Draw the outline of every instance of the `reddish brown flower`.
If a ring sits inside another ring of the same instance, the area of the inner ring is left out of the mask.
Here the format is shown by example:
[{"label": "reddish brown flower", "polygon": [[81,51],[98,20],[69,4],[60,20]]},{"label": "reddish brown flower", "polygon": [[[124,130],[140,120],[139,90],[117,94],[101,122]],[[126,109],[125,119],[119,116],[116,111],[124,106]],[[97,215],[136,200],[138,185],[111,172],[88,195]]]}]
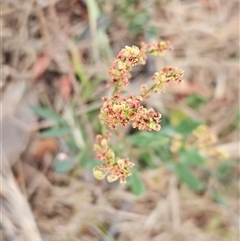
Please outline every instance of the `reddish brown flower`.
[{"label": "reddish brown flower", "polygon": [[108,97],[104,97],[104,102],[102,107],[100,111],[100,115],[99,117],[101,121],[109,127],[109,128],[114,129],[119,125],[124,127],[124,126],[128,125],[130,121],[132,121],[137,113],[138,107],[140,106],[140,102],[143,100],[141,96],[135,96],[131,95],[125,98],[119,98],[119,95],[114,95],[112,98]]},{"label": "reddish brown flower", "polygon": [[[160,56],[164,54],[168,50],[172,49],[169,42],[160,42],[158,43],[142,43],[141,49],[135,46],[123,48],[114,60],[109,72],[112,81],[115,85],[115,89],[113,95],[109,97],[103,97],[103,105],[101,108],[99,117],[103,124],[106,124],[111,129],[116,129],[119,125],[123,127],[131,123],[133,128],[137,128],[140,130],[153,131],[159,131],[161,128],[160,124],[161,114],[157,112],[152,108],[148,109],[144,108],[141,103],[144,99],[148,98],[151,91],[159,92],[163,90],[167,84],[175,82],[179,83],[182,81],[183,71],[172,67],[165,67],[159,72],[154,74],[152,78],[154,83],[149,89],[146,85],[142,85],[140,90],[141,94],[136,96],[130,95],[127,97],[121,97],[122,89],[129,84],[130,73],[133,67],[140,64],[145,64],[148,54]],[[109,135],[104,138],[99,134],[96,138],[96,143],[94,147],[94,150],[96,154],[96,159],[100,160],[104,163],[100,166],[94,168],[94,176],[98,179],[103,179],[106,175],[108,181],[111,182],[120,179],[121,184],[122,183],[126,182],[127,177],[131,175],[129,170],[134,164],[127,158],[116,158],[115,154],[108,144],[109,140]]]},{"label": "reddish brown flower", "polygon": [[159,131],[161,127],[159,123],[161,118],[161,114],[157,112],[153,109],[152,108],[148,109],[147,109],[142,106],[141,105],[138,109],[137,113],[135,116],[132,124],[133,128],[137,128],[140,130],[153,131],[151,130]]},{"label": "reddish brown flower", "polygon": [[172,50],[172,49],[171,45],[169,41],[160,41],[162,42],[154,43],[150,43],[144,44],[141,46],[145,49],[146,49],[147,54],[151,54],[156,56],[160,56],[164,55],[167,50]]},{"label": "reddish brown flower", "polygon": [[110,75],[112,79],[112,82],[117,84],[118,94],[122,89],[123,87],[128,85],[129,83],[129,79],[131,76],[130,72],[134,66],[141,64],[145,64],[145,61],[141,54],[142,54],[139,48],[135,46],[131,47],[127,46],[125,48],[120,51],[120,52],[114,60],[109,72]]},{"label": "reddish brown flower", "polygon": [[109,139],[107,138],[102,137],[101,135],[97,135],[96,139],[96,143],[94,147],[94,150],[96,154],[95,158],[102,161],[104,163],[100,166],[98,166],[94,168],[93,173],[96,179],[102,180],[106,175],[108,181],[111,182],[115,181],[119,178],[121,183],[125,183],[127,178],[131,175],[129,168],[131,168],[135,165],[131,161],[130,163],[129,158],[115,158],[115,154],[108,144]]},{"label": "reddish brown flower", "polygon": [[160,72],[156,72],[153,76],[152,79],[154,83],[153,89],[154,91],[160,93],[158,92],[164,91],[165,88],[167,84],[174,83],[178,83],[182,82],[183,72],[184,74],[183,70],[175,68],[170,66],[171,67],[164,67]]}]

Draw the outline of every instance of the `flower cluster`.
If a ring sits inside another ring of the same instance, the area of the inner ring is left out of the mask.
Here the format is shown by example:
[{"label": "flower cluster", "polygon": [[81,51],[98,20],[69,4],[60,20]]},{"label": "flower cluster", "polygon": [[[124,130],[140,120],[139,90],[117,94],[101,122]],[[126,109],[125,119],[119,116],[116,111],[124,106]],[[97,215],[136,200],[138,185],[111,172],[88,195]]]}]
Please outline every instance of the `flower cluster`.
[{"label": "flower cluster", "polygon": [[160,122],[161,114],[155,111],[153,108],[147,109],[142,106],[140,106],[137,110],[137,112],[133,120],[132,126],[133,128],[137,128],[140,130],[153,131],[151,130],[159,131],[161,127],[159,123]]},{"label": "flower cluster", "polygon": [[154,86],[153,90],[158,93],[164,90],[166,85],[172,83],[181,83],[183,76],[183,70],[175,68],[171,67],[164,67],[160,72],[156,72],[152,77],[153,83],[154,81]]},{"label": "flower cluster", "polygon": [[132,46],[132,47],[127,46],[123,49],[122,49],[113,62],[109,72],[110,75],[113,83],[116,83],[119,92],[123,87],[128,85],[129,83],[129,79],[131,76],[130,72],[134,66],[141,64],[145,64],[146,59],[144,56],[143,52],[136,46]]},{"label": "flower cluster", "polygon": [[93,173],[96,179],[102,180],[106,175],[109,182],[117,181],[115,180],[120,179],[120,183],[125,183],[127,178],[131,175],[130,171],[128,169],[133,167],[134,163],[130,162],[128,158],[123,158],[123,159],[115,157],[115,154],[108,144],[109,140],[109,135],[105,138],[101,135],[97,135],[96,139],[96,143],[94,146],[94,150],[96,154],[95,158],[104,162],[103,163],[102,165],[94,168]]},{"label": "flower cluster", "polygon": [[155,43],[143,43],[141,44],[141,48],[140,50],[137,46],[133,46],[131,47],[127,46],[123,49],[122,49],[114,60],[109,72],[110,78],[111,76],[112,83],[116,84],[115,93],[120,93],[124,87],[128,85],[131,74],[130,72],[134,66],[139,65],[143,65],[146,63],[147,55],[148,54],[159,56],[163,55],[167,50],[172,50],[172,48],[169,42],[167,40],[166,42],[162,41],[163,42]]},{"label": "flower cluster", "polygon": [[162,41],[158,43],[142,43],[141,48],[144,57],[145,57],[144,53],[151,54],[156,56],[160,56],[164,55],[167,50],[172,50],[172,49],[171,45],[169,41]]},{"label": "flower cluster", "polygon": [[141,130],[145,130],[149,131],[153,130],[157,131],[161,129],[159,123],[160,122],[161,114],[157,112],[153,109],[147,109],[140,105],[140,102],[144,99],[140,96],[131,95],[127,97],[120,98],[119,94],[115,94],[112,98],[104,97],[104,101],[99,118],[105,124],[111,129],[115,129],[119,125],[123,127],[127,125],[132,121],[132,127]]},{"label": "flower cluster", "polygon": [[225,159],[229,158],[229,153],[225,151],[217,149],[214,145],[217,143],[217,136],[205,125],[199,125],[195,131],[193,131],[193,136],[195,139],[195,145],[201,150],[208,155],[220,158]]},{"label": "flower cluster", "polygon": [[103,98],[104,102],[102,107],[100,111],[100,115],[99,117],[103,122],[105,124],[111,128],[111,129],[115,129],[118,125],[125,126],[131,121],[133,120],[136,114],[142,100],[142,96],[135,96],[131,95],[126,98],[125,97],[121,98],[120,98],[119,94],[116,94],[112,97],[105,97]]},{"label": "flower cluster", "polygon": [[172,138],[170,150],[174,153],[178,151],[182,147],[187,149],[190,148],[194,147],[201,151],[204,155],[225,159],[229,158],[229,154],[225,151],[217,149],[214,145],[216,144],[217,140],[217,136],[205,125],[199,125],[185,141],[183,140],[182,136],[178,135],[179,134],[176,135]]},{"label": "flower cluster", "polygon": [[[126,97],[121,96],[123,89],[129,84],[129,80],[131,76],[131,71],[134,66],[146,63],[147,55],[149,54],[157,56],[161,56],[168,50],[172,50],[170,42],[163,42],[156,43],[142,43],[141,48],[135,46],[129,47],[127,46],[123,49],[120,52],[114,60],[109,72],[111,79],[111,83],[116,85],[112,96],[103,97],[103,105],[101,108],[99,117],[102,123],[106,125],[111,129],[114,129],[120,126],[124,127],[132,123],[132,127],[140,130],[153,131],[151,130],[159,131],[161,128],[160,124],[161,114],[155,111],[153,108],[147,109],[140,104],[144,99],[148,98],[151,91],[158,92],[163,91],[166,85],[170,83],[182,81],[183,71],[172,67],[165,67],[159,72],[154,74],[152,78],[153,82],[152,86],[148,88],[146,85],[142,85],[140,91],[140,95],[130,95]],[[122,183],[126,181],[126,179],[130,174],[128,168],[132,167],[133,165],[128,158],[123,159],[115,158],[115,154],[108,145],[109,138],[103,138],[102,136],[98,136],[94,150],[96,153],[96,159],[102,160],[104,163],[102,166],[94,168],[94,174],[97,179],[102,179],[107,175],[107,181],[113,181],[119,178]]]}]

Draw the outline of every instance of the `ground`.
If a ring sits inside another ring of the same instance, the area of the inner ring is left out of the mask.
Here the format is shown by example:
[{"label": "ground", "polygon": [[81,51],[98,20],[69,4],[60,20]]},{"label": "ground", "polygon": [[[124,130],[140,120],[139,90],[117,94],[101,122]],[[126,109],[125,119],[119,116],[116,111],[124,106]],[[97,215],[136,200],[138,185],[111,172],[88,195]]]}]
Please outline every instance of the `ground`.
[{"label": "ground", "polygon": [[[30,207],[42,240],[63,241],[93,241],[97,240],[136,241],[166,241],[170,240],[183,241],[193,240],[214,241],[237,240],[239,224],[239,138],[239,44],[239,2],[235,0],[188,0],[154,1],[60,0],[24,0],[20,2],[15,0],[3,1],[1,10],[2,26],[1,90],[2,96],[2,114],[1,119],[3,152],[1,173],[12,172],[21,196]],[[179,123],[179,119],[188,118],[205,124],[217,138],[216,147],[229,153],[230,157],[226,161],[207,157],[201,174],[197,166],[193,171],[207,184],[207,189],[203,191],[192,190],[179,176],[163,165],[164,161],[149,148],[146,152],[153,158],[151,163],[142,162],[139,150],[146,147],[128,147],[124,138],[136,134],[135,130],[128,127],[119,131],[114,141],[124,140],[115,147],[123,154],[128,153],[134,159],[139,180],[143,183],[145,191],[136,195],[128,185],[95,180],[91,171],[96,163],[93,159],[93,145],[95,136],[101,130],[98,115],[102,102],[101,98],[113,90],[105,85],[111,81],[108,71],[115,56],[125,46],[140,45],[142,41],[151,42],[169,39],[174,49],[160,58],[151,57],[145,66],[137,67],[133,70],[131,84],[125,92],[135,94],[142,83],[151,83],[151,74],[166,65],[172,65],[184,70],[184,82],[179,85],[170,85],[162,95],[154,95],[144,103],[148,107],[153,107],[162,113],[162,126],[173,126]],[[6,196],[10,203],[19,203],[2,188],[1,193],[1,201]],[[212,173],[222,169],[220,182]],[[16,233],[12,234],[16,240],[24,240]],[[12,210],[2,214],[12,218]],[[213,196],[212,190],[216,191],[218,196]],[[1,174],[5,185],[5,175]],[[22,216],[25,210],[20,210]]]}]

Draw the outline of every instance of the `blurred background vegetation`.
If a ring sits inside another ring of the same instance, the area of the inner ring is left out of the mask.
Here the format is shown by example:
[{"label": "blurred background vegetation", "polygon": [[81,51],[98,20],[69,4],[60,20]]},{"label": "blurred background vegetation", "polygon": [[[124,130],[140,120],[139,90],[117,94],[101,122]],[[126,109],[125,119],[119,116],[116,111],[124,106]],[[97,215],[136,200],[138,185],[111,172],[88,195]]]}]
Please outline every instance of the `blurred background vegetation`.
[{"label": "blurred background vegetation", "polygon": [[[6,162],[10,163],[16,183],[32,209],[42,240],[65,241],[91,241],[100,240],[132,241],[149,240],[154,241],[191,240],[214,241],[237,240],[239,220],[239,92],[239,2],[235,0],[118,0],[114,1],[106,0],[21,0],[8,0],[3,2],[1,11],[2,29],[1,87],[2,91],[2,146]],[[142,83],[151,83],[151,75],[166,65],[171,65],[185,70],[184,84],[167,86],[165,93],[153,95],[143,104],[147,107],[152,107],[162,113],[161,132],[141,132],[129,127],[116,130],[111,147],[122,157],[129,157],[135,164],[132,175],[126,185],[94,180],[91,169],[100,163],[94,159],[93,146],[95,135],[100,133],[102,129],[98,116],[102,102],[101,98],[113,90],[105,86],[110,80],[108,72],[115,55],[125,46],[140,45],[142,41],[153,42],[169,39],[174,49],[163,57],[149,58],[146,66],[138,66],[133,70],[131,84],[125,92],[136,94]]]}]

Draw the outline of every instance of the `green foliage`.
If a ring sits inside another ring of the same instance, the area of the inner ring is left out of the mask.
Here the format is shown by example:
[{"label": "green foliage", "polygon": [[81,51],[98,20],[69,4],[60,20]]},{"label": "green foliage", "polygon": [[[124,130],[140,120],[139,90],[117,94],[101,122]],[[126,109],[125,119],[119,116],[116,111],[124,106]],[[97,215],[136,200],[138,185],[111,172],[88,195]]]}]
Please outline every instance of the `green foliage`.
[{"label": "green foliage", "polygon": [[192,133],[201,123],[192,119],[186,119],[184,120],[178,125],[174,128],[177,133],[184,135],[188,135]]},{"label": "green foliage", "polygon": [[231,162],[227,162],[222,163],[219,163],[219,164],[215,170],[214,175],[215,177],[220,183],[224,185],[229,184],[232,180],[231,172],[232,173],[233,173],[235,168],[232,164]]},{"label": "green foliage", "polygon": [[58,173],[65,173],[69,172],[70,169],[74,166],[75,162],[74,158],[69,158],[65,160],[59,160],[57,159],[54,164],[53,166],[53,170]]},{"label": "green foliage", "polygon": [[68,135],[71,133],[71,129],[70,128],[62,117],[51,110],[49,108],[45,107],[35,106],[31,106],[32,110],[41,118],[51,120],[55,122],[55,125],[51,128],[44,130],[40,133],[40,137],[44,138],[59,137]]},{"label": "green foliage", "polygon": [[186,164],[178,163],[175,166],[175,171],[179,177],[181,181],[182,181],[188,185],[191,188],[196,191],[200,191],[203,190],[204,186],[203,182],[197,178]]},{"label": "green foliage", "polygon": [[119,18],[121,18],[125,19],[128,24],[128,28],[129,34],[135,34],[144,33],[148,35],[153,37],[156,36],[157,31],[155,27],[150,25],[151,13],[154,8],[154,4],[146,4],[149,2],[145,1],[139,1],[135,0],[131,1],[127,0],[122,0],[124,1],[116,1],[115,5],[116,13],[117,14]]},{"label": "green foliage", "polygon": [[[179,135],[183,138],[182,141],[186,140],[201,123],[192,119],[188,118],[179,111],[173,111],[169,122],[165,119],[165,124],[160,132],[138,132],[126,137],[127,142],[132,145],[140,151],[139,160],[139,164],[140,166],[138,170],[148,168],[156,168],[157,165],[162,165],[159,163],[153,162],[153,160],[158,160],[169,170],[175,173],[178,177],[180,182],[184,183],[190,187],[193,191],[201,191],[206,189],[208,185],[207,183],[199,174],[204,171],[206,161],[206,156],[202,156],[201,150],[195,147],[187,147],[183,145],[175,152],[170,151],[171,142],[176,135]],[[225,180],[224,177],[229,176],[229,168],[219,167],[218,176]],[[216,202],[223,203],[223,201],[220,194],[212,191],[213,195],[212,196]],[[179,116],[180,121],[171,121],[178,116]],[[215,170],[209,171],[213,178]],[[170,122],[174,123],[175,125],[170,125]]]},{"label": "green foliage", "polygon": [[130,188],[132,192],[136,195],[140,195],[144,193],[145,189],[145,187],[144,183],[140,177],[138,171],[135,169],[133,169],[132,174],[133,175],[129,177],[127,184]]},{"label": "green foliage", "polygon": [[173,109],[170,113],[170,122],[172,126],[175,126],[181,123],[181,121],[182,121],[188,118],[188,117],[185,113],[178,109]]},{"label": "green foliage", "polygon": [[[160,132],[138,132],[126,137],[128,143],[136,148],[141,152],[139,160],[140,169],[143,168],[156,168],[157,165],[162,165],[159,163],[157,164],[151,160],[157,159],[169,170],[175,173],[179,178],[179,180],[189,186],[192,190],[197,191],[203,190],[207,187],[207,183],[203,180],[201,178],[198,174],[202,172],[204,168],[206,162],[206,158],[202,155],[200,150],[195,147],[188,147],[183,146],[179,147],[179,150],[173,153],[170,148],[171,142],[176,135],[179,135],[183,138],[182,141],[187,139],[192,133],[201,123],[189,118],[180,111],[176,110],[171,112],[169,121],[165,119],[164,121],[165,123]],[[179,117],[179,121],[177,121],[176,117]],[[170,125],[170,121],[173,125]],[[215,199],[217,199],[215,194]]]},{"label": "green foliage", "polygon": [[62,118],[57,114],[53,111],[48,108],[44,107],[37,106],[33,106],[31,107],[34,112],[39,116],[44,119],[47,119],[52,120],[59,124],[65,122],[63,118]]},{"label": "green foliage", "polygon": [[46,130],[45,130],[40,133],[40,137],[44,138],[57,137],[65,136],[70,134],[71,132],[70,128],[68,127],[53,127],[53,128]]},{"label": "green foliage", "polygon": [[126,137],[127,141],[128,141],[132,144],[138,147],[150,147],[155,148],[159,146],[160,145],[167,144],[165,143],[169,142],[169,138],[161,134],[161,132],[152,132],[140,131],[142,132],[137,132],[136,134]]},{"label": "green foliage", "polygon": [[[133,168],[132,175],[128,180],[127,185],[135,195],[140,195],[144,193],[145,189],[144,183],[140,176],[140,171],[149,168],[155,168],[160,165],[164,165],[168,170],[174,173],[178,176],[180,182],[184,183],[190,187],[193,191],[200,191],[207,188],[207,183],[198,175],[204,169],[206,161],[206,157],[202,156],[201,151],[194,147],[188,148],[182,146],[177,152],[172,153],[170,149],[172,139],[177,135],[182,136],[185,141],[201,123],[190,118],[180,110],[175,109],[170,112],[169,119],[165,116],[162,121],[162,129],[158,132],[139,131],[131,135],[126,136],[124,142],[118,142],[113,148],[118,153],[123,153],[127,156],[129,151],[133,150],[137,153],[138,167]],[[92,154],[88,146],[80,151],[74,138],[71,127],[65,119],[48,108],[35,106],[31,108],[42,118],[52,120],[55,124],[52,128],[42,131],[41,138],[56,137],[64,137],[68,146],[72,152],[71,156],[66,160],[56,160],[53,166],[54,172],[64,173],[68,173],[76,164],[80,167],[84,167],[90,170],[95,166],[102,163],[97,160],[93,160]],[[230,167],[225,164],[219,167],[213,172],[209,174],[213,176],[220,182],[226,182],[228,176],[231,171]],[[211,191],[213,200],[224,205],[224,200],[220,194],[214,190]],[[88,113],[92,118],[97,112]]]},{"label": "green foliage", "polygon": [[[79,143],[79,138],[85,139],[83,135],[87,134],[81,132],[80,121],[76,118],[75,114],[75,107],[70,105],[66,106],[64,119],[61,115],[59,115],[50,110],[50,108],[36,106],[32,107],[33,111],[41,117],[41,118],[51,120],[54,122],[54,125],[49,128],[44,130],[40,132],[40,138],[59,138],[63,140],[68,148],[70,155],[67,160],[60,160],[56,159],[53,168],[55,172],[63,173],[67,173],[73,166],[79,163],[83,166],[87,168],[92,168],[94,164],[98,163],[97,161],[93,161],[93,157],[88,154],[92,152],[88,150],[92,147],[82,145],[81,149]],[[80,133],[76,133],[77,130]]]},{"label": "green foliage", "polygon": [[199,151],[195,148],[191,148],[189,149],[185,149],[181,151],[180,150],[179,157],[179,161],[184,165],[193,165],[200,166],[204,164],[205,163],[205,159],[204,159]]},{"label": "green foliage", "polygon": [[221,204],[222,205],[226,205],[226,201],[224,200],[222,195],[218,192],[214,190],[213,189],[211,193],[212,195],[212,199],[217,203]]},{"label": "green foliage", "polygon": [[189,95],[186,99],[186,104],[190,107],[197,110],[198,109],[205,103],[205,100],[203,98],[196,94],[193,94]]},{"label": "green foliage", "polygon": [[139,161],[138,162],[140,166],[144,169],[145,168],[156,168],[158,163],[157,164],[154,160],[154,153],[150,150],[152,149],[148,149],[148,150],[142,152],[139,158]]}]

